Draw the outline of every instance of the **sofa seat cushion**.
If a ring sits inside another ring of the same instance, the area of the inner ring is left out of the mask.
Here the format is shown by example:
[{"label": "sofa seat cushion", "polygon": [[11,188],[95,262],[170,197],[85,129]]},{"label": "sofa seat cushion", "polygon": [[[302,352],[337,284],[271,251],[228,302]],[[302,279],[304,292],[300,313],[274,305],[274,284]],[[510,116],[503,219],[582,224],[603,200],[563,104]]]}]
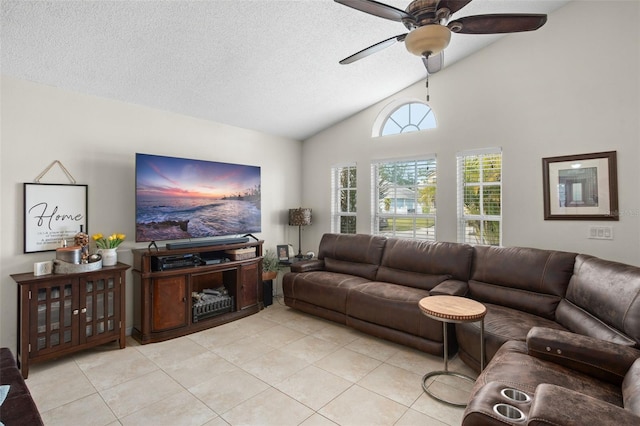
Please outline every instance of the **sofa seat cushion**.
[{"label": "sofa seat cushion", "polygon": [[507,387],[512,387],[523,391],[533,396],[538,385],[544,383],[552,384],[578,392],[615,405],[619,407],[623,407],[623,399],[620,387],[610,383],[604,382],[580,372],[528,355],[526,342],[514,341],[509,341],[496,353],[492,361],[477,379],[472,390],[471,398],[484,386],[490,382],[497,382],[502,383]]},{"label": "sofa seat cushion", "polygon": [[290,274],[286,274],[283,279],[283,285],[284,293],[287,297],[314,305],[333,311],[346,314],[346,306],[347,294],[350,289],[369,282],[366,278],[339,273],[323,271],[313,271],[304,273]]},{"label": "sofa seat cushion", "polygon": [[[499,305],[485,303],[487,310],[484,320],[485,354],[486,364],[490,361],[501,346],[509,340],[525,341],[528,333],[532,327],[536,326],[564,330],[566,329],[553,321],[525,312]],[[480,359],[480,322],[470,322],[456,324],[456,336],[460,347],[461,355],[467,363],[479,369]]]},{"label": "sofa seat cushion", "polygon": [[418,303],[422,298],[429,296],[429,291],[395,284],[374,281],[352,288],[349,293],[347,301],[347,316],[380,325],[439,342],[443,342],[442,325],[436,321],[428,318],[419,310]]}]

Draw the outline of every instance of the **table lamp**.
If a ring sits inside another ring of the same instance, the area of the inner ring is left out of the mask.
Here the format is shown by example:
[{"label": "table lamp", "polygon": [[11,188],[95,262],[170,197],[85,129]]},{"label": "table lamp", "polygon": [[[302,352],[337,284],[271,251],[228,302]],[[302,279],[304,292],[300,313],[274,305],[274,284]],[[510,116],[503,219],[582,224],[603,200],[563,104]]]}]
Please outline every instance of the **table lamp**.
[{"label": "table lamp", "polygon": [[299,208],[295,209],[289,209],[289,226],[299,226],[299,251],[295,258],[303,258],[301,247],[301,227],[311,225],[311,217],[312,209],[308,208]]}]

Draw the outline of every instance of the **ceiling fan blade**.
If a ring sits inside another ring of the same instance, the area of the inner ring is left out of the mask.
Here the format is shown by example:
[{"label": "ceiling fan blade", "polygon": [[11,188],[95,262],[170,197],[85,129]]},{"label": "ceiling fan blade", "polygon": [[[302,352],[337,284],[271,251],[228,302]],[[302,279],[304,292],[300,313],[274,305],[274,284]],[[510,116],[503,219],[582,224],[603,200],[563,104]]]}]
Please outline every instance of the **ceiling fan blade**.
[{"label": "ceiling fan blade", "polygon": [[444,62],[444,55],[443,50],[437,54],[428,57],[423,57],[422,59],[426,69],[427,69],[428,74],[434,74],[441,70],[443,66]]},{"label": "ceiling fan blade", "polygon": [[401,22],[404,20],[415,20],[415,18],[411,15],[402,10],[389,5],[372,0],[334,0],[336,2],[372,15],[391,20]]},{"label": "ceiling fan blade", "polygon": [[407,35],[408,34],[401,34],[382,41],[366,48],[338,62],[341,64],[349,64],[370,55],[390,46],[399,41],[404,41]]},{"label": "ceiling fan blade", "polygon": [[440,0],[440,1],[437,7],[438,10],[445,8],[449,10],[451,16],[456,12],[464,7],[473,0]]},{"label": "ceiling fan blade", "polygon": [[452,21],[447,25],[452,32],[464,34],[492,34],[531,31],[536,30],[544,25],[547,20],[547,15],[543,14],[489,14],[487,15],[468,16]]}]

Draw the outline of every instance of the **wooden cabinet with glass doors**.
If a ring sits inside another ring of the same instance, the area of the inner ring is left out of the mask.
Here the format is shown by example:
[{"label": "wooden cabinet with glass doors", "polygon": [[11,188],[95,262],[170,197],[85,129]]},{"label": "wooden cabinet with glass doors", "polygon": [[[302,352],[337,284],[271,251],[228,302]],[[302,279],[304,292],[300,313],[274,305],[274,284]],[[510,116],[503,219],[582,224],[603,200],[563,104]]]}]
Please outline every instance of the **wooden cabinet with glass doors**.
[{"label": "wooden cabinet with glass doors", "polygon": [[35,276],[31,273],[15,274],[11,276],[19,285],[18,326],[18,361],[23,377],[27,379],[30,363],[54,358],[108,342],[118,341],[120,348],[125,348],[125,273],[129,266],[118,262],[116,266],[106,267],[90,272],[70,274]]}]

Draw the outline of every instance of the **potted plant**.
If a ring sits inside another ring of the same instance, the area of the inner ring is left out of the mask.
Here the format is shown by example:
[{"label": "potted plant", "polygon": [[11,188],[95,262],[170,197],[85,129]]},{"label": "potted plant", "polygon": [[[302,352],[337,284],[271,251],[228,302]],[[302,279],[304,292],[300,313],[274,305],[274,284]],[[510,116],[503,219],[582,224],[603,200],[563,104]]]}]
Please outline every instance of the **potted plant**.
[{"label": "potted plant", "polygon": [[264,254],[262,261],[262,280],[265,281],[272,280],[276,278],[277,274],[281,267],[279,260],[274,251],[267,249]]}]

